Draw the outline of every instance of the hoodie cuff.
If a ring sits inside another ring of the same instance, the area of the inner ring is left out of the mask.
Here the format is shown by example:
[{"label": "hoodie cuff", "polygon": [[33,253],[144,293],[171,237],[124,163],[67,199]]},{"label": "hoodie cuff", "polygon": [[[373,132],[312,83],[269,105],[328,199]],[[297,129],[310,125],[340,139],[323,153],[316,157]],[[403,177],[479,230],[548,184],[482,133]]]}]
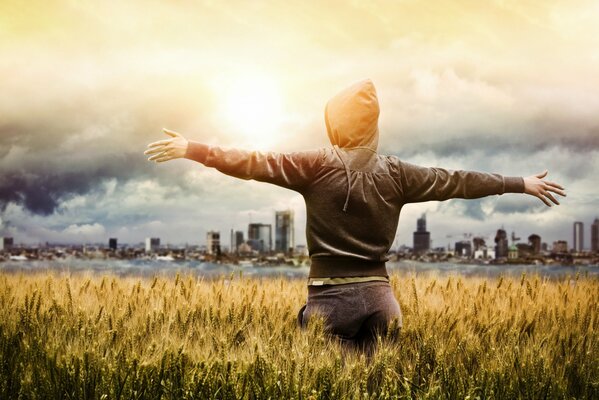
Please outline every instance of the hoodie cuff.
[{"label": "hoodie cuff", "polygon": [[504,193],[524,193],[524,182],[523,177],[512,177],[504,176]]},{"label": "hoodie cuff", "polygon": [[196,161],[201,163],[205,162],[209,152],[210,146],[205,144],[189,140],[188,144],[184,158]]}]

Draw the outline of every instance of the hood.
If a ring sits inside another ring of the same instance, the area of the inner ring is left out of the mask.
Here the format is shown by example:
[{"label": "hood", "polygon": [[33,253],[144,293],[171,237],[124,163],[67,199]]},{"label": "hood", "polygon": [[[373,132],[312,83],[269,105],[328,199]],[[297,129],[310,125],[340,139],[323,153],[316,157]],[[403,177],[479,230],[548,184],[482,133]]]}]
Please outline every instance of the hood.
[{"label": "hood", "polygon": [[332,145],[344,148],[366,147],[376,152],[378,145],[378,139],[379,133],[378,128],[379,106],[375,87],[370,79],[364,79],[348,87],[337,94],[327,102],[325,109],[325,120],[328,136]]}]

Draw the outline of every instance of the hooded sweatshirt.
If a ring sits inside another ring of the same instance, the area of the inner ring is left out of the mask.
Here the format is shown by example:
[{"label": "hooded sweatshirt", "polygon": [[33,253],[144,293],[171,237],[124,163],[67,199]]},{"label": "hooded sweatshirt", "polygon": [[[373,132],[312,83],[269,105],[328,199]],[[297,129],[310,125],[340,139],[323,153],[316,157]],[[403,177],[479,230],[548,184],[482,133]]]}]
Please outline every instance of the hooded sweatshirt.
[{"label": "hooded sweatshirt", "polygon": [[303,196],[307,210],[306,237],[311,263],[309,278],[387,276],[386,265],[388,252],[394,240],[402,207],[409,203],[446,200],[454,198],[472,199],[511,192],[524,193],[524,182],[522,177],[503,176],[499,174],[421,166],[409,163],[393,155],[382,155],[377,152],[379,132],[378,128],[379,106],[375,88],[371,80],[366,79],[349,86],[327,102],[325,109],[325,123],[332,147],[287,153],[251,151],[208,145],[190,140],[184,158],[194,160],[228,175],[242,179],[266,182],[296,191]]}]

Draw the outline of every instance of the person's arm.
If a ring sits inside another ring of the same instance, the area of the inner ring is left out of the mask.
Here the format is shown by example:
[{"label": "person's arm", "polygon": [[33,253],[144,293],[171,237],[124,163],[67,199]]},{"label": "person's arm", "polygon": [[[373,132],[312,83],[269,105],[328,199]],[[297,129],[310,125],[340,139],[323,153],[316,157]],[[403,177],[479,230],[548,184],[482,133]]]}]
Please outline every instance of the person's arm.
[{"label": "person's arm", "polygon": [[247,180],[252,179],[273,184],[294,190],[300,191],[311,182],[320,164],[322,152],[318,150],[286,153],[250,151],[233,148],[228,149],[217,146],[212,146],[198,142],[184,139],[180,134],[166,130],[164,131],[174,138],[156,143],[154,151],[147,150],[146,155],[161,151],[164,156],[159,154],[150,158],[160,162],[176,158],[184,158],[196,161],[208,167],[212,167],[228,175]]},{"label": "person's arm", "polygon": [[554,192],[564,196],[563,187],[554,183],[541,180],[547,173],[531,176],[526,178],[514,176],[505,176],[495,173],[489,173],[461,170],[453,170],[434,167],[423,167],[396,159],[399,176],[399,181],[403,191],[403,199],[405,203],[421,202],[435,200],[441,201],[453,198],[473,199],[493,195],[500,195],[506,193],[526,193],[537,197],[544,202],[547,206],[551,206],[547,198],[556,204],[560,204],[549,192]]}]

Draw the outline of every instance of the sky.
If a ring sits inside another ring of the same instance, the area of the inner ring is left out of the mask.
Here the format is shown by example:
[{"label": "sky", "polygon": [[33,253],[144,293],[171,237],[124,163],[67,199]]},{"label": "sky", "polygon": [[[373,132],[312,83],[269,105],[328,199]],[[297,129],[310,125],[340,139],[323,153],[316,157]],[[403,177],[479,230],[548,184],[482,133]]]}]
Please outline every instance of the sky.
[{"label": "sky", "polygon": [[230,229],[247,231],[248,222],[274,223],[274,210],[291,209],[295,212],[296,244],[305,244],[305,205],[300,194],[261,182],[238,180],[184,158],[156,164],[143,155],[148,143],[167,138],[161,128],[173,129],[191,140],[222,146],[286,152],[330,146],[324,122],[324,107],[328,99],[355,81],[370,77],[376,86],[381,109],[379,151],[419,165],[500,173],[507,176],[529,176],[549,169],[548,179],[562,184],[568,193],[559,206],[548,208],[539,199],[519,193],[477,199],[409,204],[402,209],[395,244],[411,245],[417,218],[425,212],[433,246],[446,246],[472,233],[491,240],[501,226],[523,239],[536,232],[546,242],[562,239],[572,242],[573,221],[584,222],[585,247],[589,247],[591,222],[599,215],[599,3],[595,1],[514,0],[478,1],[150,1],[1,1],[0,6],[0,236],[14,236],[15,243],[34,244],[48,242],[81,243],[106,242],[116,236],[120,243],[139,243],[149,236],[160,237],[163,244],[204,244],[207,230],[219,230],[227,247]]}]

